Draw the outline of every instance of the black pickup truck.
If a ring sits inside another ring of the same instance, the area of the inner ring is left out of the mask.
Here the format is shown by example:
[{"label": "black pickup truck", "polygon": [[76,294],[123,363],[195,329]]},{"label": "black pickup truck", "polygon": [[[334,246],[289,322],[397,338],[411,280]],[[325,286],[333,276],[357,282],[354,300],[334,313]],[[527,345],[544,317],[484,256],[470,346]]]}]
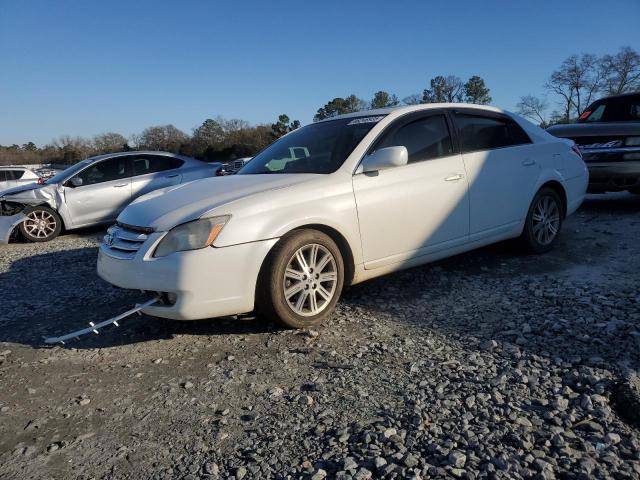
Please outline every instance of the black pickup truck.
[{"label": "black pickup truck", "polygon": [[581,151],[590,175],[588,193],[601,193],[611,191],[627,191],[640,194],[640,92],[609,97],[598,100],[588,107],[576,123],[551,126],[546,130],[555,136],[574,140]]}]

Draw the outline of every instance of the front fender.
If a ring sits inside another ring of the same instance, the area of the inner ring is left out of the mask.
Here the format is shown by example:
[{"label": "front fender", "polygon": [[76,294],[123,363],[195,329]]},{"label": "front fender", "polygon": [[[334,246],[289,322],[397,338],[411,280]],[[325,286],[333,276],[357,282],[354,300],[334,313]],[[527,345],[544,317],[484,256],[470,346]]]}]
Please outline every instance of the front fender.
[{"label": "front fender", "polygon": [[[230,212],[231,218],[214,243],[215,247],[222,247],[251,242],[279,238],[290,231],[308,225],[318,224],[329,227],[340,233],[349,244],[356,264],[361,263],[362,256],[356,207],[350,182],[340,182],[336,184],[325,184],[321,193],[315,191],[303,192],[296,195],[284,194],[275,194],[261,202],[250,202],[237,210]],[[215,214],[225,214],[230,213],[222,210]]]}]

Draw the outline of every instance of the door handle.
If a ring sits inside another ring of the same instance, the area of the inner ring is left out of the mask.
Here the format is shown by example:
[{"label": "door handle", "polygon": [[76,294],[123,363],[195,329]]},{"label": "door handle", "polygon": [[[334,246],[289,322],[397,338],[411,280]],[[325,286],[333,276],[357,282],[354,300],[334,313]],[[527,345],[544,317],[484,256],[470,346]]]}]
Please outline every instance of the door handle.
[{"label": "door handle", "polygon": [[448,182],[452,182],[457,181],[463,178],[463,175],[461,174],[456,174],[445,178],[444,180]]},{"label": "door handle", "polygon": [[171,175],[166,175],[166,178],[174,178],[179,176],[179,174],[169,174]]},{"label": "door handle", "polygon": [[531,159],[526,159],[522,161],[522,165],[525,166],[532,166],[536,164],[535,160]]},{"label": "door handle", "polygon": [[124,184],[120,184],[114,185],[114,188],[118,188],[123,187],[130,185],[127,183],[122,183]]}]

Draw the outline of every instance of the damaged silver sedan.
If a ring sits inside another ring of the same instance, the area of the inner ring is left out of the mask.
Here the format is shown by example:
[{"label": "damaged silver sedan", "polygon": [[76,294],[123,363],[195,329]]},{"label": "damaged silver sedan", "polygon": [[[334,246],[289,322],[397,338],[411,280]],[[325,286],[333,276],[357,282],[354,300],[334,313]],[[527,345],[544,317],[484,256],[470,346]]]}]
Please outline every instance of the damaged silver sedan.
[{"label": "damaged silver sedan", "polygon": [[98,156],[81,161],[40,184],[32,184],[6,190],[0,193],[0,216],[5,217],[0,224],[0,242],[7,242],[13,230],[18,230],[28,241],[39,242],[49,241],[59,235],[61,231],[114,222],[119,213],[137,197],[152,191],[203,178],[214,176],[221,171],[221,163],[206,163],[192,158],[165,152],[146,152],[127,152]]}]

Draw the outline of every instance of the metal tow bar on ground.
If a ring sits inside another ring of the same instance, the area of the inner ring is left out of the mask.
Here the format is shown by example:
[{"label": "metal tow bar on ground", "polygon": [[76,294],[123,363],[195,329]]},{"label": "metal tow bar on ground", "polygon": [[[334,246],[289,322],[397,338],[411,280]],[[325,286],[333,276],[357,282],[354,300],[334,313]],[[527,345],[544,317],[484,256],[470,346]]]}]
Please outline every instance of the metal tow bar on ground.
[{"label": "metal tow bar on ground", "polygon": [[140,314],[140,310],[141,310],[159,301],[159,296],[141,304],[138,304],[133,308],[119,315],[104,321],[97,323],[89,322],[90,326],[62,336],[56,337],[47,337],[43,339],[46,344],[52,344],[59,343],[63,344],[67,341],[71,339],[77,338],[84,334],[93,333],[98,334],[100,329],[112,324],[119,327],[118,321],[136,313]]}]

